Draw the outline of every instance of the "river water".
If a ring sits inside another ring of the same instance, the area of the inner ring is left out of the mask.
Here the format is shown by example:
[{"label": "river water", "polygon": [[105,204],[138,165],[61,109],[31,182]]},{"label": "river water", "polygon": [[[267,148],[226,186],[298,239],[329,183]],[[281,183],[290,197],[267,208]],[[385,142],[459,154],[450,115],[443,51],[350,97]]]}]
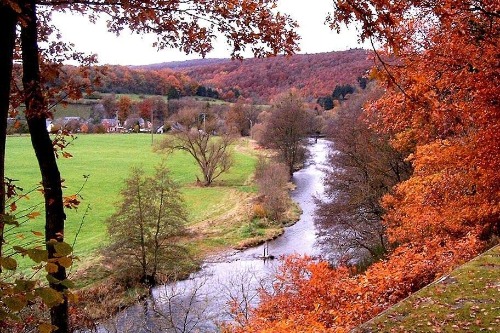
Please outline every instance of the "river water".
[{"label": "river water", "polygon": [[[262,259],[265,251],[274,258],[294,254],[314,256],[321,256],[320,246],[316,244],[317,238],[314,217],[316,205],[313,197],[322,195],[324,170],[328,152],[329,141],[319,139],[315,144],[313,140],[308,148],[310,156],[304,168],[294,173],[293,180],[296,186],[292,196],[302,210],[301,219],[295,224],[286,228],[283,235],[262,245],[241,251],[237,251],[209,259],[205,262],[200,271],[192,275],[189,279],[154,288],[151,298],[118,314],[114,319],[100,325],[98,329],[98,333],[111,332],[153,332],[173,332],[177,333],[218,332],[221,324],[245,319],[249,309],[258,304],[258,288],[270,288],[280,260]],[[241,316],[234,318],[235,308]]]}]

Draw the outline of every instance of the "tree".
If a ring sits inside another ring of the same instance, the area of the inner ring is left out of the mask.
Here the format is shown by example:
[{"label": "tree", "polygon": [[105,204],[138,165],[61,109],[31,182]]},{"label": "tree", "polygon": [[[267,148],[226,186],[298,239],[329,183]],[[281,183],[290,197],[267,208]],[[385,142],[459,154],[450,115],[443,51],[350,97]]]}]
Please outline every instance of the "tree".
[{"label": "tree", "polygon": [[[5,176],[5,138],[7,134],[7,119],[10,106],[9,99],[11,84],[11,79],[13,66],[15,39],[15,33],[17,21],[10,8],[1,4],[0,9],[0,30],[4,32],[0,35],[0,126],[0,217],[5,216],[6,191]],[[0,220],[0,259],[2,256],[4,228],[5,224],[2,217]]]},{"label": "tree", "polygon": [[268,161],[263,158],[259,158],[256,168],[255,177],[259,189],[259,193],[263,198],[263,207],[265,210],[267,217],[278,223],[282,219],[283,215],[286,211],[289,204],[288,189],[287,185],[289,181],[289,174],[287,166],[282,163],[278,163],[273,161]]},{"label": "tree", "polygon": [[155,285],[158,281],[158,274],[175,273],[176,261],[187,254],[186,250],[181,246],[177,244],[176,239],[185,234],[185,225],[187,218],[183,200],[176,184],[171,180],[165,167],[160,164],[154,176],[149,177],[144,174],[144,170],[137,168],[132,169],[131,175],[125,182],[125,187],[121,193],[123,199],[116,213],[107,220],[109,234],[111,239],[110,254],[116,269],[126,276],[138,276],[139,282]]},{"label": "tree", "polygon": [[135,104],[128,96],[123,96],[118,99],[117,104],[117,116],[118,120],[122,123],[124,123],[127,119],[133,112]]},{"label": "tree", "polygon": [[[431,237],[460,239],[472,233],[481,239],[487,239],[500,232],[498,205],[493,199],[499,192],[500,151],[498,147],[500,113],[498,108],[500,87],[498,74],[497,51],[500,34],[498,8],[494,1],[468,1],[456,2],[440,0],[428,8],[416,1],[409,1],[401,4],[369,2],[372,6],[362,5],[357,1],[347,4],[337,3],[336,22],[350,22],[352,15],[362,22],[364,38],[379,38],[397,56],[397,60],[378,52],[379,66],[372,74],[384,82],[389,89],[382,99],[371,105],[368,110],[377,121],[378,130],[391,134],[395,148],[408,149],[415,171],[410,179],[398,185],[393,195],[387,195],[383,203],[388,210],[386,217],[390,239],[395,242],[415,242],[427,240]],[[387,21],[398,22],[397,32],[382,28]]]},{"label": "tree", "polygon": [[[104,110],[104,115],[101,115],[101,119],[103,118],[102,116],[104,116],[104,118],[113,118],[117,117],[118,109],[117,101],[116,99],[116,95],[114,94],[104,96],[101,100],[101,104]],[[97,111],[99,110],[94,110]]]},{"label": "tree", "polygon": [[317,99],[317,103],[326,110],[330,110],[333,109],[334,105],[333,98],[330,96],[325,96]]},{"label": "tree", "polygon": [[369,80],[367,77],[363,76],[359,76],[357,79],[357,81],[361,89],[365,90],[368,84]]},{"label": "tree", "polygon": [[498,44],[500,33],[498,1],[462,1],[440,0],[431,3],[419,1],[352,0],[334,2],[335,11],[330,22],[334,28],[354,22],[361,24],[361,39],[383,44],[388,54],[376,50],[377,66],[370,75],[381,81],[387,89],[383,97],[365,107],[372,126],[390,137],[393,148],[406,155],[414,170],[410,177],[396,185],[383,199],[382,206],[386,211],[383,217],[388,239],[394,248],[385,259],[374,264],[360,275],[345,267],[330,269],[324,264],[298,259],[286,262],[273,292],[265,295],[252,323],[244,331],[300,332],[348,331],[476,255],[497,239],[500,233],[499,198],[500,188],[500,148],[500,111],[499,107],[500,85],[498,73]]},{"label": "tree", "polygon": [[271,111],[267,116],[264,122],[264,130],[260,139],[260,143],[265,146],[277,150],[281,160],[288,168],[290,177],[292,176],[296,166],[302,159],[304,155],[304,148],[302,142],[307,133],[308,129],[306,125],[308,122],[308,116],[301,98],[297,92],[292,90],[278,97],[274,103]]},{"label": "tree", "polygon": [[[119,1],[112,3],[108,1],[70,1],[44,2],[34,0],[2,1],[0,8],[2,35],[0,39],[0,84],[0,116],[4,125],[9,109],[9,103],[15,107],[19,105],[9,94],[13,67],[16,33],[17,25],[21,27],[21,44],[24,92],[22,94],[26,107],[26,116],[41,174],[45,197],[47,250],[51,259],[54,254],[54,242],[63,243],[65,216],[63,206],[61,180],[50,138],[45,128],[45,120],[49,115],[42,78],[49,80],[60,67],[46,65],[44,61],[47,55],[38,48],[38,42],[45,41],[50,45],[49,52],[53,52],[54,59],[62,55],[57,50],[68,50],[67,46],[57,42],[51,43],[48,36],[58,31],[50,26],[50,17],[52,12],[70,10],[93,15],[107,14],[109,30],[118,33],[126,26],[138,33],[155,31],[158,35],[158,48],[174,47],[179,48],[188,53],[193,52],[205,55],[211,50],[216,30],[229,40],[233,49],[231,56],[239,57],[248,44],[256,56],[264,56],[284,52],[291,55],[297,48],[297,36],[293,30],[296,25],[288,16],[272,12],[276,1],[231,1],[230,5],[222,6],[218,3],[194,0],[182,3],[175,1]],[[68,328],[67,298],[61,304],[51,310],[51,321],[57,328],[57,332],[66,332]],[[50,276],[58,280],[65,280],[65,268],[59,265],[58,271]],[[68,96],[76,98],[82,94],[83,89],[69,89]],[[1,125],[2,134],[0,149],[5,146],[5,126]],[[78,53],[73,53],[73,57],[81,61],[87,60]],[[51,283],[54,290],[64,289],[61,284]],[[59,92],[54,88],[50,93],[55,97]],[[0,174],[4,169],[4,160],[1,159]],[[41,64],[48,70],[41,73]],[[0,195],[5,196],[3,185]],[[4,231],[2,222],[0,232]]]},{"label": "tree", "polygon": [[247,136],[251,135],[252,126],[257,123],[258,113],[259,115],[260,111],[255,105],[251,104],[246,104],[243,99],[239,99],[236,103],[233,104],[225,116],[226,126],[232,131],[236,131],[242,136]]},{"label": "tree", "polygon": [[382,96],[382,89],[373,84],[361,93],[352,95],[350,99],[340,105],[335,118],[328,124],[327,135],[333,141],[328,158],[328,167],[324,179],[325,189],[324,194],[319,200],[316,220],[323,245],[333,249],[336,257],[343,256],[346,260],[350,259],[354,262],[375,260],[389,250],[385,229],[381,219],[385,212],[379,200],[398,183],[408,178],[411,173],[411,165],[403,160],[406,155],[393,149],[390,145],[388,136],[376,132],[369,128],[368,119],[362,119],[363,105]]},{"label": "tree", "polygon": [[182,150],[187,152],[194,158],[202,173],[203,177],[203,185],[208,186],[223,173],[229,170],[233,163],[232,155],[229,148],[234,141],[233,135],[224,127],[222,122],[215,115],[196,108],[183,108],[173,117],[172,135],[168,136],[155,147],[156,150],[169,152],[175,150]]},{"label": "tree", "polygon": [[345,100],[346,96],[349,94],[350,94],[354,93],[355,89],[351,85],[347,84],[343,85],[337,85],[334,89],[332,93],[332,98],[335,100]]}]

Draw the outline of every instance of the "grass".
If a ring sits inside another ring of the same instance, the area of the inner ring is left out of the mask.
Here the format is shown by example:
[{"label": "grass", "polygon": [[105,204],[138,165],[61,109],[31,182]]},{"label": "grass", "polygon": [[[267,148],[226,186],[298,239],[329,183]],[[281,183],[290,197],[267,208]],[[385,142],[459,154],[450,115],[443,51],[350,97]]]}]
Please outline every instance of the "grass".
[{"label": "grass", "polygon": [[[226,174],[222,175],[213,187],[204,188],[196,186],[196,176],[199,172],[194,160],[187,153],[177,152],[168,156],[161,155],[152,151],[150,135],[140,134],[125,134],[121,135],[79,135],[67,149],[74,157],[70,159],[59,158],[58,162],[66,187],[63,194],[68,195],[75,193],[83,183],[85,175],[89,175],[88,181],[81,193],[83,199],[79,209],[67,211],[66,240],[71,243],[80,227],[83,218],[86,213],[75,248],[75,253],[84,261],[107,243],[106,226],[105,221],[113,214],[120,199],[119,192],[132,166],[141,166],[150,174],[164,157],[166,165],[171,171],[172,178],[179,183],[184,194],[189,214],[189,226],[193,232],[194,239],[189,241],[191,247],[199,248],[198,253],[217,249],[239,241],[232,237],[227,239],[227,234],[240,228],[247,216],[252,194],[251,178],[256,159],[247,143],[242,140],[235,148],[235,166]],[[19,180],[17,184],[26,189],[33,188],[41,181],[34,154],[28,136],[11,136],[7,140],[6,175],[10,178]],[[30,221],[20,228],[26,235],[34,231],[43,231],[43,219],[40,217]],[[35,192],[21,205],[29,205],[42,202],[42,196]],[[159,140],[163,137],[157,135],[154,140]],[[18,242],[10,237],[11,243]],[[91,209],[86,211],[87,206]]]},{"label": "grass", "polygon": [[500,244],[493,248],[455,270],[449,275],[426,287],[355,330],[355,332],[500,332]]},{"label": "grass", "polygon": [[92,111],[92,104],[73,103],[69,103],[65,105],[57,105],[53,110],[54,114],[54,118],[75,117],[79,117],[85,119],[89,118]]}]

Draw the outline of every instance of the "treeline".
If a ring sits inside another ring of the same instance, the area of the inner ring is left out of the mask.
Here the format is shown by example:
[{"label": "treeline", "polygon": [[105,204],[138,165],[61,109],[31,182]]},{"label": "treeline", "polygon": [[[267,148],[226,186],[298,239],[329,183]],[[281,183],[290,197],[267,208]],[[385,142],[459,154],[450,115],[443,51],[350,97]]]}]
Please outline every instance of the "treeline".
[{"label": "treeline", "polygon": [[[319,99],[320,104],[328,109],[332,99],[345,98],[345,95],[354,91],[334,90],[349,87],[353,88],[359,84],[367,84],[361,81],[373,63],[370,52],[360,49],[346,51],[286,57],[281,56],[263,59],[246,59],[242,61],[219,60],[213,61],[188,61],[184,63],[172,63],[173,70],[167,67],[170,63],[139,67],[115,66],[96,66],[87,71],[71,66],[64,66],[58,75],[45,83],[54,90],[70,82],[79,83],[82,87],[82,92],[91,90],[96,92],[122,94],[163,95],[172,99],[188,96],[197,96],[214,98],[234,102],[240,97],[247,98],[259,103],[270,103],[274,97],[291,89],[297,89],[308,103]],[[96,94],[86,96],[93,98]]]},{"label": "treeline", "polygon": [[95,66],[83,76],[81,71],[77,68],[70,66],[65,66],[63,70],[63,75],[48,83],[49,86],[60,86],[69,77],[75,81],[90,81],[95,82],[91,89],[96,93],[86,96],[90,98],[99,98],[99,93],[154,95],[166,96],[171,99],[175,99],[185,96],[198,96],[216,98],[220,98],[220,92],[214,87],[202,85],[184,73],[180,72],[176,72],[169,69],[149,70],[150,69],[133,68],[125,66],[111,66]]}]

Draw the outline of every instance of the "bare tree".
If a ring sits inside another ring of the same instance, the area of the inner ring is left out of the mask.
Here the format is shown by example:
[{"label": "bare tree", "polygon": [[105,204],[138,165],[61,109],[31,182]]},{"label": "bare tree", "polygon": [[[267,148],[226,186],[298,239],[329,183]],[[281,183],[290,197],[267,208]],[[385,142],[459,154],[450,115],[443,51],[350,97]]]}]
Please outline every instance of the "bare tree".
[{"label": "bare tree", "polygon": [[264,208],[268,217],[275,221],[280,221],[286,211],[289,204],[289,198],[287,185],[289,181],[288,167],[282,163],[271,161],[261,157],[258,161],[256,167],[255,178],[259,189],[259,193],[262,197]]},{"label": "bare tree", "polygon": [[229,148],[234,141],[234,137],[226,129],[222,120],[217,117],[207,109],[186,108],[180,110],[175,116],[172,121],[172,135],[166,137],[155,149],[161,151],[183,150],[187,152],[194,158],[202,173],[203,177],[203,185],[208,186],[223,173],[228,171],[233,164],[232,154]]},{"label": "bare tree", "polygon": [[392,186],[409,176],[411,169],[409,164],[404,161],[403,155],[390,147],[387,137],[371,130],[365,122],[360,119],[364,105],[367,101],[376,99],[380,94],[380,89],[373,86],[358,94],[352,96],[341,105],[336,117],[329,125],[328,134],[333,141],[332,150],[329,155],[329,168],[326,172],[325,183],[325,195],[319,204],[317,219],[325,245],[332,246],[339,252],[346,256],[359,259],[367,255],[372,258],[376,258],[387,251],[385,233],[385,228],[381,222],[381,218],[384,212],[380,204],[380,200],[384,194],[391,190]]},{"label": "bare tree", "polygon": [[287,166],[289,171],[290,176],[292,176],[297,163],[301,162],[304,157],[305,150],[303,146],[303,140],[308,131],[308,115],[305,109],[303,101],[298,92],[292,90],[278,97],[274,104],[272,110],[265,116],[263,133],[260,136],[260,143],[265,146],[277,150],[280,158]]},{"label": "bare tree", "polygon": [[165,285],[159,290],[159,293],[152,305],[152,310],[155,315],[155,329],[159,332],[183,333],[198,332],[204,327],[204,331],[209,331],[208,327],[215,327],[215,320],[216,314],[210,311],[210,306],[213,296],[209,291],[211,286],[207,286],[207,277],[203,276],[194,279],[177,282]]}]

